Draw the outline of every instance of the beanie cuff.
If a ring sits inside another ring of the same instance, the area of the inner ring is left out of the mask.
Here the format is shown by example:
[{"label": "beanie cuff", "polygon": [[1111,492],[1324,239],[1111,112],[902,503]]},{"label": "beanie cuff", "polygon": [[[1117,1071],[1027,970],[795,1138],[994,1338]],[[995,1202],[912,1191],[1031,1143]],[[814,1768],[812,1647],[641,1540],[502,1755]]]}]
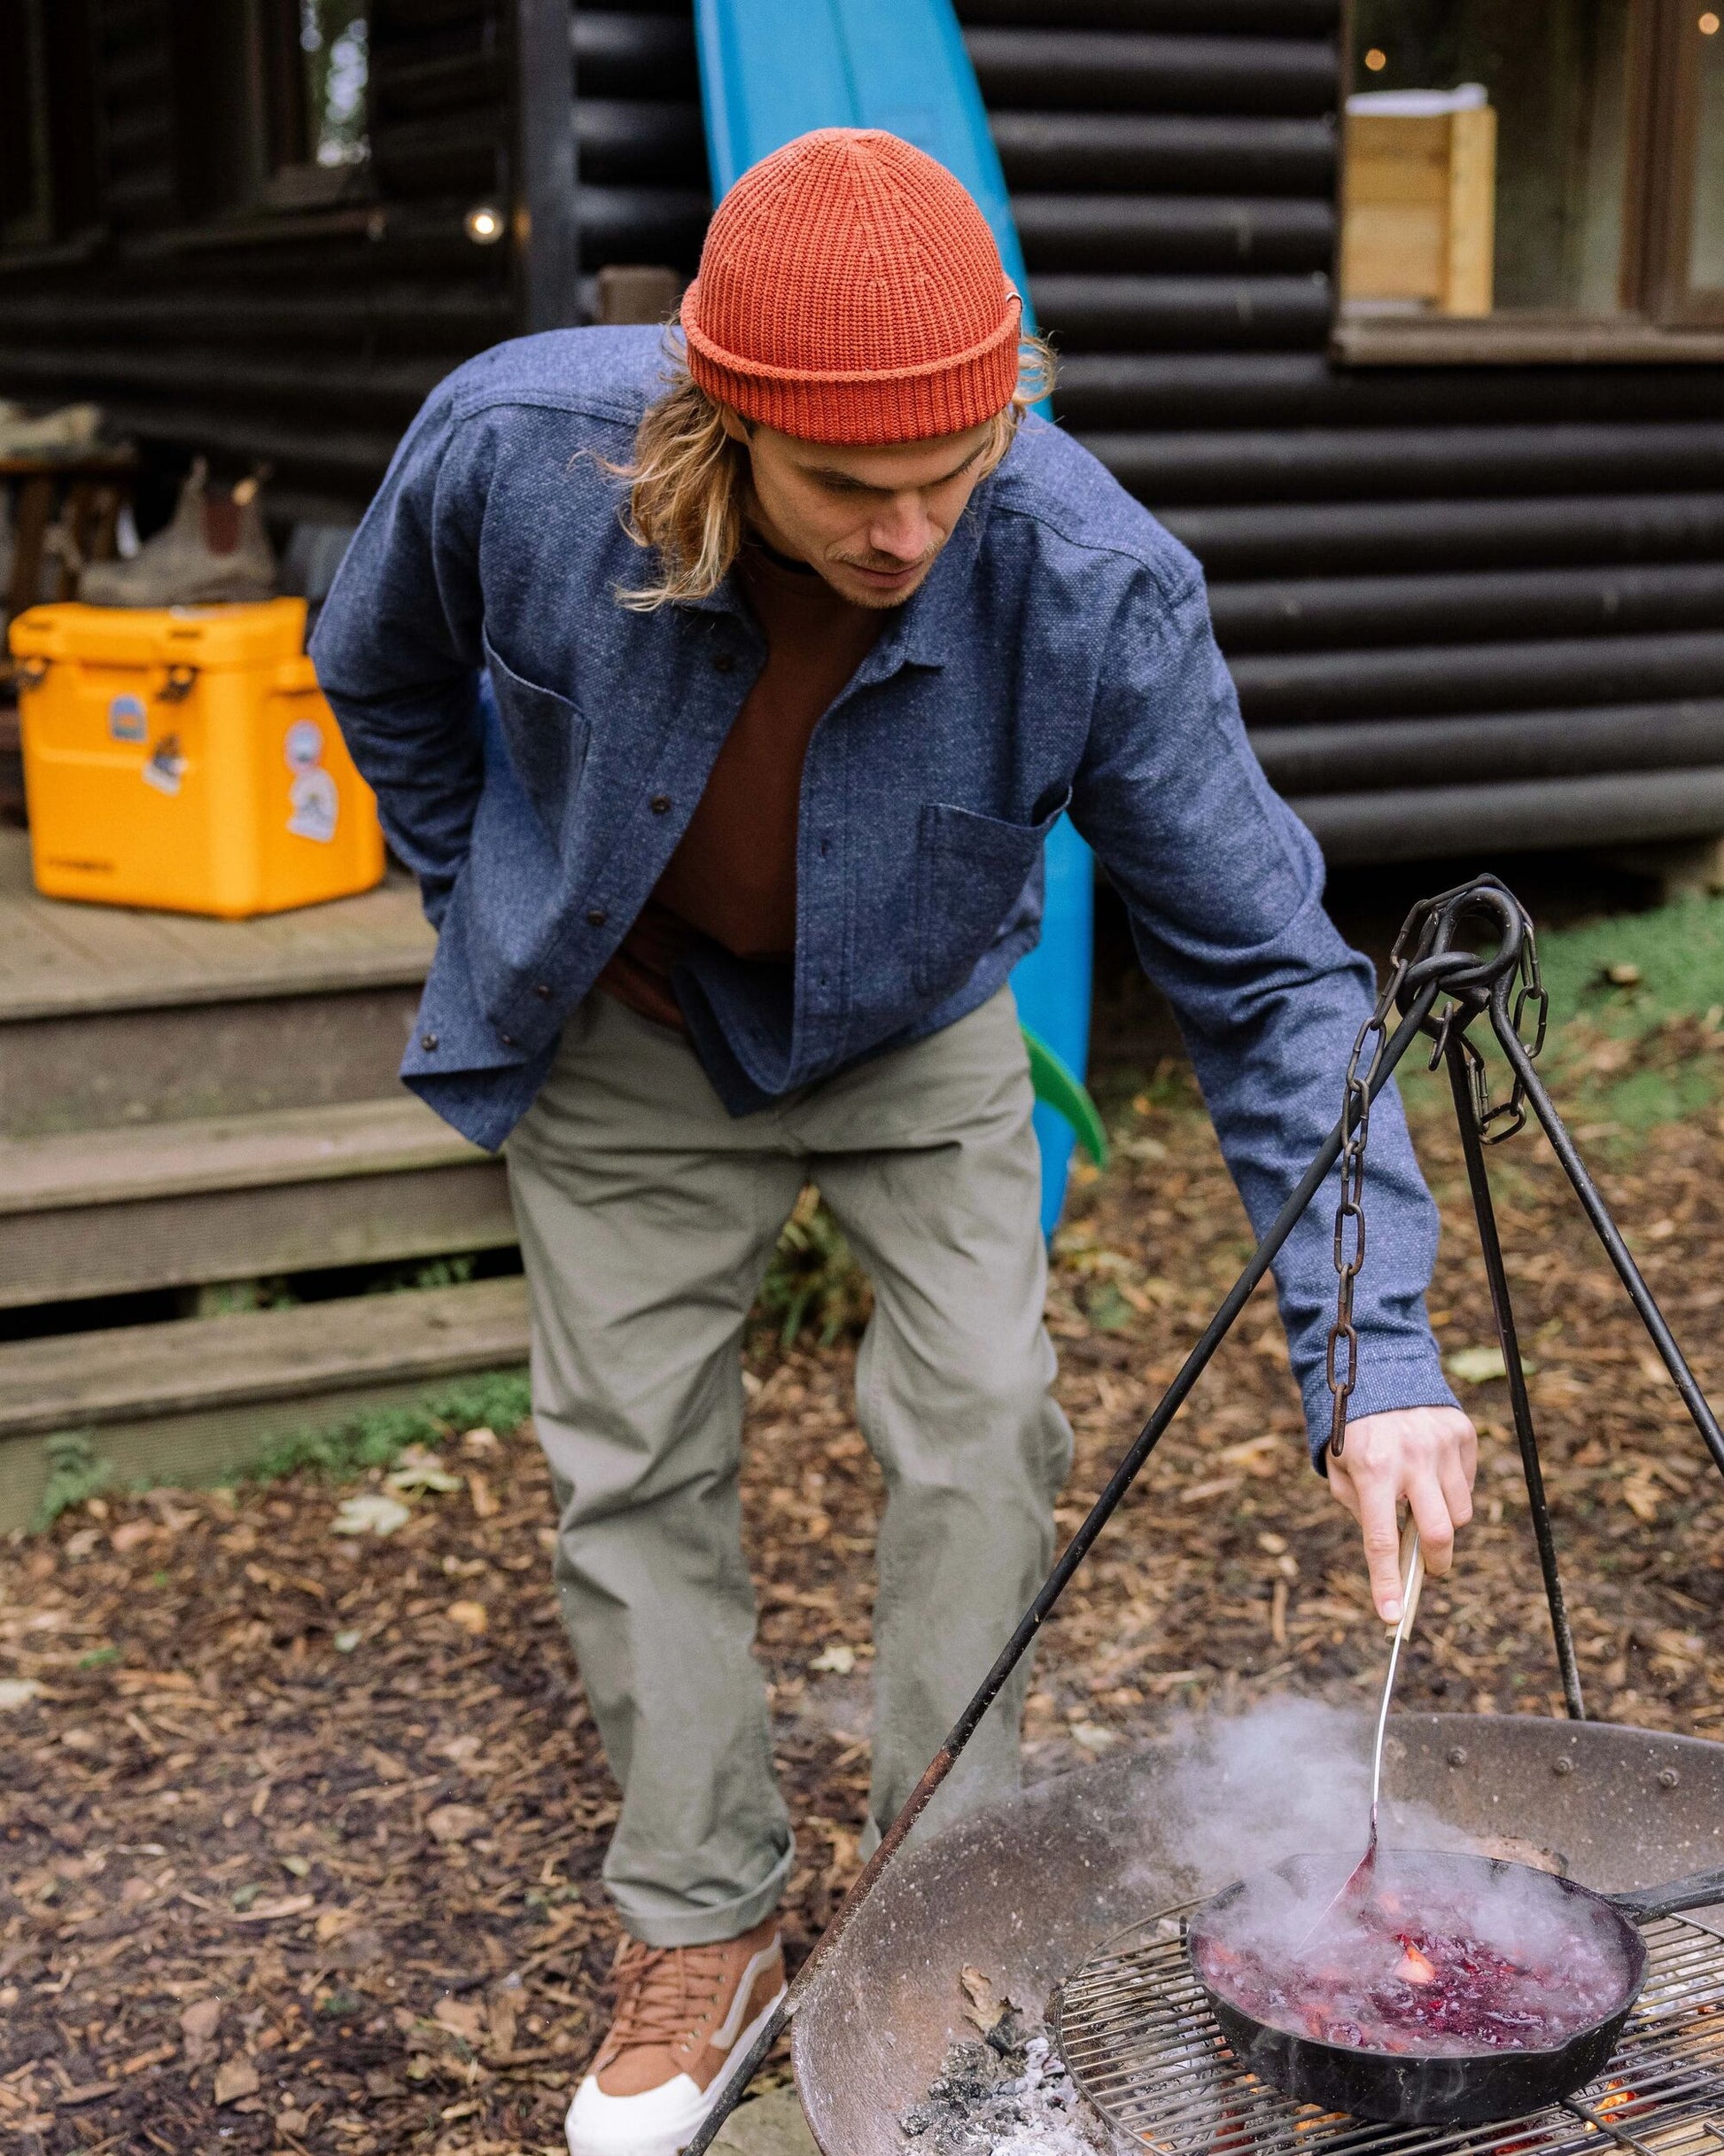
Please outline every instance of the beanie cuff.
[{"label": "beanie cuff", "polygon": [[848,370],[812,370],[775,366],[726,352],[700,329],[698,277],[686,293],[681,314],[689,374],[707,394],[749,419],[800,440],[863,446],[919,440],[962,432],[998,414],[1011,401],[1019,380],[1022,300],[1007,283],[1002,321],[988,337],[962,353],[897,368]]}]

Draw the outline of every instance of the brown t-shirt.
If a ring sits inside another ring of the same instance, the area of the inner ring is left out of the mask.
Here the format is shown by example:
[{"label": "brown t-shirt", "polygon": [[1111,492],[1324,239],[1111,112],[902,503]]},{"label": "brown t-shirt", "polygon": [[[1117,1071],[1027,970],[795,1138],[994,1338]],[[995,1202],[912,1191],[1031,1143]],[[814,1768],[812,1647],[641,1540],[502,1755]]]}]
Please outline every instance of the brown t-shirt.
[{"label": "brown t-shirt", "polygon": [[736,564],[736,578],[767,640],[768,658],[722,746],[687,829],[638,920],[595,984],[640,1014],[680,1029],[683,1021],[672,988],[672,969],[703,937],[744,958],[786,958],[794,952],[796,923],[796,852],[801,779],[808,743],[822,714],[845,686],[878,635],[883,615],[845,600],[814,571],[754,545],[746,548]]}]

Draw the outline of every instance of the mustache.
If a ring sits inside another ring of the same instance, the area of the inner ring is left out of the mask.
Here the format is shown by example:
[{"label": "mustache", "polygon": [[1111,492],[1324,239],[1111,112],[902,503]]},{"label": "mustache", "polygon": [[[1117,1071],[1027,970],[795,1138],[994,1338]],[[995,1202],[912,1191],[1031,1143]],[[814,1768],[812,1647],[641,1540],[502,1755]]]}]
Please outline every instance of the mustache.
[{"label": "mustache", "polygon": [[846,566],[876,573],[895,575],[905,573],[931,564],[941,549],[936,543],[914,557],[908,559],[889,556],[881,556],[871,551],[866,556],[837,555],[830,557],[835,565]]}]

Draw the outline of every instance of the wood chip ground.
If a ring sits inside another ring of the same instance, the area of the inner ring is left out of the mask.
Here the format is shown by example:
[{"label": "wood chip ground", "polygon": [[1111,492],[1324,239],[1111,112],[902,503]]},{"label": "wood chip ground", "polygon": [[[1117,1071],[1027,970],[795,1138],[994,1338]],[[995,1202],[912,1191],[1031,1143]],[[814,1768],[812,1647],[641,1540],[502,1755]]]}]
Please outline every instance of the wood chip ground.
[{"label": "wood chip ground", "polygon": [[[315,1481],[95,1501],[0,1557],[0,2145],[29,2156],[198,2152],[555,2151],[570,2088],[602,2028],[614,1933],[595,1876],[617,1802],[559,1626],[547,1570],[551,1499],[531,1431],[451,1437],[441,1457],[460,1486],[408,1494],[408,1522],[386,1537],[332,1535],[336,1508],[363,1488]],[[1363,1703],[1383,1666],[1351,1528],[1311,1472],[1277,1327],[1261,1297],[1049,1626],[1027,1724],[1031,1773],[1076,1766],[1190,1708],[1233,1707],[1281,1688]],[[1590,1709],[1615,1720],[1724,1736],[1719,1609],[1724,1581],[1724,1491],[1537,1139],[1523,1137],[1494,1162]],[[856,1868],[868,1755],[871,1561],[880,1483],[853,1422],[850,1347],[781,1355],[765,1343],[751,1354],[745,1491],[781,1764],[802,1851],[786,1910],[797,1953],[825,1923]],[[1115,1166],[1079,1189],[1049,1301],[1078,1457],[1060,1523],[1074,1525],[1244,1256],[1249,1238],[1206,1126],[1174,1078],[1120,1109]],[[1404,1705],[1547,1715],[1561,1708],[1502,1382],[1463,1388],[1483,1433],[1479,1515],[1454,1576],[1427,1590],[1404,1684]],[[1719,1196],[1724,1144],[1709,1109],[1606,1167],[1603,1183],[1706,1383],[1719,1382]],[[1421,1148],[1449,1224],[1434,1319],[1449,1351],[1492,1340],[1453,1134],[1421,1109]]]}]

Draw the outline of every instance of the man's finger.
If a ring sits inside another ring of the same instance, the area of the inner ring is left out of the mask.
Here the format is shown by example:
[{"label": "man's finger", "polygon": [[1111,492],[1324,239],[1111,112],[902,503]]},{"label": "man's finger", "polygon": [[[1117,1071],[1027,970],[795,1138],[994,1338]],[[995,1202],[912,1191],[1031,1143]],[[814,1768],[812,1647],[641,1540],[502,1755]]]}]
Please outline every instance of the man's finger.
[{"label": "man's finger", "polygon": [[1332,1458],[1329,1463],[1328,1482],[1332,1495],[1357,1522],[1360,1517],[1359,1500],[1350,1471],[1344,1460],[1336,1460]]},{"label": "man's finger", "polygon": [[1469,1480],[1463,1462],[1456,1454],[1445,1453],[1437,1461],[1437,1475],[1449,1515],[1456,1528],[1464,1527],[1472,1518],[1473,1507]]},{"label": "man's finger", "polygon": [[1380,1618],[1386,1623],[1397,1623],[1401,1609],[1401,1586],[1395,1487],[1383,1475],[1373,1475],[1367,1483],[1355,1485],[1360,1504],[1360,1520],[1374,1605]]},{"label": "man's finger", "polygon": [[1435,1475],[1427,1470],[1410,1479],[1406,1492],[1412,1515],[1419,1532],[1426,1572],[1436,1576],[1448,1573],[1453,1560],[1455,1526],[1442,1486]]}]

